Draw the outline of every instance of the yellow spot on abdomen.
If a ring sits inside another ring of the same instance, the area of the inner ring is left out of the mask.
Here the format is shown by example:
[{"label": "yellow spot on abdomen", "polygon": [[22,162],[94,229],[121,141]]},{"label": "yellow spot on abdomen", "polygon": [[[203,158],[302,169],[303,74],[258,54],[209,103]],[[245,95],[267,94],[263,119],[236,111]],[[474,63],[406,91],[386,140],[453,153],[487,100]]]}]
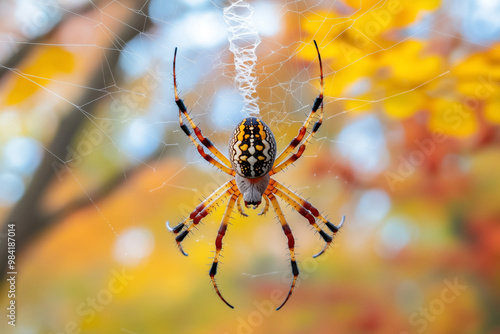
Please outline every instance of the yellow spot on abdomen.
[{"label": "yellow spot on abdomen", "polygon": [[261,140],[266,140],[266,132],[265,132],[263,123],[258,119],[257,120],[258,124],[259,123],[258,127],[260,136],[261,136]]}]

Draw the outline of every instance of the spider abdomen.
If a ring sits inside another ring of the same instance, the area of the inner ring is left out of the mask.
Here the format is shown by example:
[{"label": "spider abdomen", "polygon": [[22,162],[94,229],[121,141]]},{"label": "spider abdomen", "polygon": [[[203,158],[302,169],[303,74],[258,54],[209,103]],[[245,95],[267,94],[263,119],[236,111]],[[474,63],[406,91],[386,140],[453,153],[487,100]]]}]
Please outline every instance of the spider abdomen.
[{"label": "spider abdomen", "polygon": [[248,117],[238,124],[231,137],[229,144],[229,155],[231,164],[236,173],[245,178],[258,178],[264,176],[272,169],[276,154],[276,141],[269,127],[261,120],[255,117]]}]

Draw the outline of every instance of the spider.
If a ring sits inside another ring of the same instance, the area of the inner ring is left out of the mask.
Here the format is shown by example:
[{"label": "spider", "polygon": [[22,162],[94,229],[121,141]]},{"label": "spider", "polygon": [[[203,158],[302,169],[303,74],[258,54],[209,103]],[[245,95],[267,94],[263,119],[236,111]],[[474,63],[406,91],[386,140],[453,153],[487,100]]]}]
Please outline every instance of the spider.
[{"label": "spider", "polygon": [[[261,119],[254,117],[247,117],[238,124],[229,140],[229,159],[218,150],[208,138],[204,137],[201,131],[192,120],[182,99],[179,98],[175,74],[177,49],[175,47],[173,62],[173,73],[175,102],[178,107],[180,127],[193,143],[202,157],[216,167],[234,178],[221,186],[197,206],[185,220],[173,227],[166,223],[168,229],[175,234],[178,247],[184,256],[188,255],[183,249],[181,243],[195,226],[220,204],[229,198],[215,242],[216,248],[212,265],[209,274],[215,290],[220,299],[231,308],[235,308],[224,299],[215,281],[220,254],[229,220],[235,206],[242,216],[247,216],[242,209],[241,200],[243,200],[246,207],[256,209],[264,198],[265,202],[261,215],[267,212],[271,203],[287,238],[293,278],[288,294],[277,310],[281,309],[289,299],[294,289],[299,273],[294,250],[294,237],[277,200],[277,196],[291,206],[306,219],[321,236],[326,243],[323,249],[313,257],[321,255],[328,247],[344,222],[345,215],[337,226],[326,220],[313,205],[270,177],[283,170],[302,156],[306,146],[322,124],[323,112],[323,73],[321,57],[316,41],[314,41],[320,66],[320,81],[321,89],[307,118],[299,130],[298,134],[276,159],[277,145],[272,131]],[[311,132],[306,136],[306,131],[319,108],[319,120],[314,125]],[[317,220],[326,225],[332,236],[324,231],[318,224]],[[191,125],[192,131],[183,122],[182,114]],[[202,145],[211,152],[213,156],[205,152]],[[191,135],[193,131],[200,143]],[[290,154],[300,144],[296,153]]]}]

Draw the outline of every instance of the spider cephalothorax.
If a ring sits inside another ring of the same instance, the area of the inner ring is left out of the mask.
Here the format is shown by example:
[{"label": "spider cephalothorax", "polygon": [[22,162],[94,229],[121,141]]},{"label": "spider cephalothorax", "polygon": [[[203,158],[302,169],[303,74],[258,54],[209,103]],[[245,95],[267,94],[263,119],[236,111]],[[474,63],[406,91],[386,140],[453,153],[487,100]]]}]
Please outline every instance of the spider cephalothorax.
[{"label": "spider cephalothorax", "polygon": [[[209,274],[217,294],[229,307],[234,308],[222,296],[215,281],[220,253],[222,249],[222,242],[235,204],[241,215],[246,216],[239,201],[243,199],[246,207],[251,206],[256,209],[264,198],[266,204],[260,215],[268,211],[270,201],[276,213],[287,238],[293,276],[293,280],[286,298],[277,310],[283,306],[292,294],[299,272],[295,256],[295,243],[293,235],[277,200],[276,196],[282,199],[308,220],[309,224],[317,231],[326,243],[323,249],[313,257],[321,255],[331,243],[335,235],[344,222],[344,216],[338,226],[331,223],[324,218],[314,206],[275,180],[271,176],[281,171],[301,157],[307,145],[322,123],[323,115],[323,75],[321,58],[318,47],[314,40],[319,60],[321,90],[313,105],[309,115],[296,136],[280,155],[276,158],[276,142],[273,134],[268,126],[261,120],[255,117],[249,117],[240,122],[233,132],[229,142],[229,160],[205,137],[189,115],[183,101],[178,96],[175,71],[177,48],[174,53],[173,69],[175,101],[179,109],[179,122],[181,128],[194,144],[203,158],[217,168],[234,177],[215,191],[200,204],[196,208],[186,219],[174,227],[167,226],[176,236],[176,242],[181,252],[186,255],[181,244],[190,231],[206,216],[225,200],[229,198],[216,239],[216,250]],[[307,136],[306,132],[315,114],[320,109],[318,119]],[[190,129],[184,124],[182,116],[187,119],[198,141],[193,136]],[[315,220],[325,225],[332,234],[327,233]],[[204,151],[203,146],[207,148],[213,155],[208,154]],[[290,154],[298,146],[296,153]]]}]

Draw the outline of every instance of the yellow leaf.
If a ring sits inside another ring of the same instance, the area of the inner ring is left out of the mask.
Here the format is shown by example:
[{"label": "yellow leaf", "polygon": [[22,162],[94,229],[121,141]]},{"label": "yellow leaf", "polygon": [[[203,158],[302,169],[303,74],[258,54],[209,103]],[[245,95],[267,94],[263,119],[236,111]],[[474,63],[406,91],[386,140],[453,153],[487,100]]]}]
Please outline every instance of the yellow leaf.
[{"label": "yellow leaf", "polygon": [[[303,21],[302,26],[312,37],[304,41],[309,44],[314,37],[319,43],[321,54],[324,59],[336,57],[335,65],[337,69],[350,64],[370,53],[380,50],[380,44],[385,44],[380,41],[376,42],[362,31],[363,27],[357,27],[358,21],[354,21],[341,17],[337,17],[338,13],[334,12],[327,12],[320,14],[312,14],[308,15],[306,20]],[[310,60],[316,58],[316,51],[305,45],[301,49],[300,53],[306,59]],[[323,46],[321,41],[328,41]]]},{"label": "yellow leaf", "polygon": [[[340,97],[344,97],[346,93],[346,89],[359,79],[372,76],[377,68],[377,64],[370,58],[363,58],[356,62],[346,66],[333,75],[328,75],[325,79],[325,93],[327,96]],[[338,65],[335,60],[327,64],[331,67]]]},{"label": "yellow leaf", "polygon": [[405,84],[412,86],[432,80],[442,73],[442,59],[438,56],[423,56],[421,55],[423,47],[422,43],[415,41],[407,41],[394,48],[389,50],[382,55],[382,63],[391,68],[391,78],[398,80],[401,84]]},{"label": "yellow leaf", "polygon": [[6,98],[5,104],[10,105],[17,104],[27,99],[43,87],[48,85],[53,79],[63,73],[69,73],[73,70],[75,63],[74,55],[70,52],[59,46],[43,46],[38,48],[34,57],[29,60],[27,64],[22,65],[19,71],[13,79],[12,89]]},{"label": "yellow leaf", "polygon": [[403,27],[408,25],[418,20],[418,17],[425,11],[429,11],[437,9],[441,5],[441,0],[428,0],[410,1],[392,0],[396,2],[400,2],[403,8],[398,16],[396,14],[394,26],[399,27]]},{"label": "yellow leaf", "polygon": [[397,118],[406,118],[413,115],[417,111],[423,107],[423,103],[426,99],[425,95],[422,91],[416,90],[405,92],[405,93],[394,96],[384,100],[384,105],[386,113],[390,116]]},{"label": "yellow leaf", "polygon": [[457,90],[461,93],[466,96],[474,96],[474,95],[477,90],[477,89],[481,87],[480,83],[478,81],[470,80],[460,80],[457,84]]},{"label": "yellow leaf", "polygon": [[[324,36],[333,28],[334,28],[343,22],[347,22],[350,20],[333,10],[328,12],[324,11],[316,12],[312,12],[308,13],[304,20],[301,20],[301,26],[304,31],[317,36]],[[319,42],[323,39],[317,38],[315,37]]]},{"label": "yellow leaf", "polygon": [[359,24],[372,31],[383,31],[395,27],[397,28],[406,26],[414,22],[422,11],[427,10],[433,10],[439,7],[441,0],[426,0],[412,1],[390,0],[383,1],[377,0],[345,0],[343,1],[355,10],[354,18],[360,18],[363,23]]},{"label": "yellow leaf", "polygon": [[347,99],[345,102],[345,110],[348,112],[362,112],[367,111],[372,109],[373,105],[374,104],[370,101],[368,93],[360,96],[355,99]]},{"label": "yellow leaf", "polygon": [[465,137],[474,134],[478,129],[478,122],[477,117],[474,111],[468,107],[456,101],[449,99],[434,99],[431,108],[431,116],[429,124],[430,129],[434,131],[440,131],[448,135],[459,137]]},{"label": "yellow leaf", "polygon": [[358,10],[362,10],[365,11],[380,3],[380,0],[362,0],[364,1],[356,0],[344,0],[345,3],[354,9]]},{"label": "yellow leaf", "polygon": [[484,112],[485,118],[493,123],[498,124],[500,124],[500,97],[496,97],[495,99],[489,100],[486,102]]},{"label": "yellow leaf", "polygon": [[497,65],[500,61],[500,52],[493,47],[489,50],[476,53],[470,56],[456,65],[452,73],[456,76],[466,80],[478,80],[482,79],[495,80],[500,80],[500,67]]}]

